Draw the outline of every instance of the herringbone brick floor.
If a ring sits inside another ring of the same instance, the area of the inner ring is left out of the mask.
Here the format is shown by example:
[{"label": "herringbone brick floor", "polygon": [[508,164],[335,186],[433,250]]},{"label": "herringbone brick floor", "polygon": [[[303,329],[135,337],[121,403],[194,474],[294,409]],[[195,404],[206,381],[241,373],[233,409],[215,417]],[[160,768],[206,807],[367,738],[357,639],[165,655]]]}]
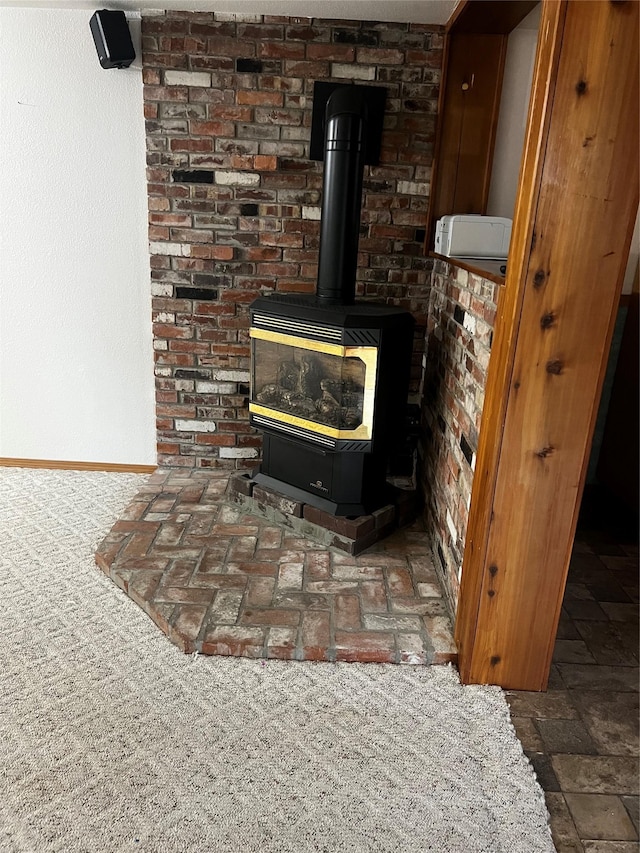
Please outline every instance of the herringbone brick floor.
[{"label": "herringbone brick floor", "polygon": [[284,659],[434,664],[453,661],[457,658],[448,611],[430,556],[428,541],[419,522],[399,530],[356,557],[328,548],[227,501],[228,472],[195,470],[159,469],[124,511],[96,552],[96,564],[123,589],[184,652]]}]

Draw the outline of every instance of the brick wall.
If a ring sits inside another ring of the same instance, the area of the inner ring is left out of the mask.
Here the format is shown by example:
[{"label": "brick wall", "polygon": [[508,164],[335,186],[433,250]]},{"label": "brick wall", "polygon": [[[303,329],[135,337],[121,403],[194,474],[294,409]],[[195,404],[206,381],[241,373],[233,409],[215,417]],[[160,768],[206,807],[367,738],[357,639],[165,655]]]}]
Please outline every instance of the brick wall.
[{"label": "brick wall", "polygon": [[433,270],[427,334],[421,440],[419,449],[421,485],[425,496],[425,520],[434,551],[435,562],[441,573],[454,612],[456,607],[478,440],[498,296],[500,285],[439,260]]},{"label": "brick wall", "polygon": [[149,217],[156,378],[158,457],[160,464],[176,466],[252,466],[260,453],[261,437],[249,427],[247,401],[249,374],[248,306],[257,295],[274,291],[312,293],[315,289],[323,165],[308,159],[314,80],[383,85],[389,90],[380,166],[365,168],[357,295],[410,309],[418,320],[411,389],[418,391],[432,262],[422,252],[429,187],[442,50],[441,28],[417,25],[175,12],[142,17],[144,105],[147,126]]}]

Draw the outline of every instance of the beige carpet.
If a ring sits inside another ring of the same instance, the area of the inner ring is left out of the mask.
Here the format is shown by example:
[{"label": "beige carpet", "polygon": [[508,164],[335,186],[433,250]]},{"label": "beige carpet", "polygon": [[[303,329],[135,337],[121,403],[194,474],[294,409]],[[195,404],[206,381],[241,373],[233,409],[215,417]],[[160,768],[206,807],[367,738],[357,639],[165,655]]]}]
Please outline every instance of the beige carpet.
[{"label": "beige carpet", "polygon": [[497,688],[461,687],[453,669],[367,664],[318,664],[184,656],[93,564],[93,548],[144,480],[137,475],[0,469],[0,683],[0,851],[111,853],[115,851],[274,853],[393,851],[397,853],[551,853],[553,849],[542,794],[511,727],[504,695]]}]

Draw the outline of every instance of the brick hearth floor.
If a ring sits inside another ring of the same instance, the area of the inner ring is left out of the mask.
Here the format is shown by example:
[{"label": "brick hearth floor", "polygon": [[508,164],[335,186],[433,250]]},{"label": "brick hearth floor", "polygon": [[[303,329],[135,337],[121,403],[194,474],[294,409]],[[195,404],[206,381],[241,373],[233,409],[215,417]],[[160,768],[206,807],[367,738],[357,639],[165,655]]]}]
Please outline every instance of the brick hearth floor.
[{"label": "brick hearth floor", "polygon": [[232,503],[226,494],[229,472],[159,469],[131,502],[96,551],[96,563],[151,619],[183,652],[281,659],[439,664],[457,660],[447,608],[431,559],[429,547],[420,521],[396,531],[357,557],[329,548]]}]

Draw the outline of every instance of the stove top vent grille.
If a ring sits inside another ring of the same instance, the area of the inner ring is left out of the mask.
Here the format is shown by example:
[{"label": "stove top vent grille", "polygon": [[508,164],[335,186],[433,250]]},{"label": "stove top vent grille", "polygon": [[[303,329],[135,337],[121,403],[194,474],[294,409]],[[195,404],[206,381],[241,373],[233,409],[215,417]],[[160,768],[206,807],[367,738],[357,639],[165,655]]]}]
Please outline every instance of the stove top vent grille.
[{"label": "stove top vent grille", "polygon": [[301,321],[293,318],[264,314],[255,312],[252,317],[252,325],[257,328],[262,328],[298,337],[304,337],[309,336],[321,340],[337,343],[341,342],[343,332],[341,328],[322,325],[307,321]]}]

